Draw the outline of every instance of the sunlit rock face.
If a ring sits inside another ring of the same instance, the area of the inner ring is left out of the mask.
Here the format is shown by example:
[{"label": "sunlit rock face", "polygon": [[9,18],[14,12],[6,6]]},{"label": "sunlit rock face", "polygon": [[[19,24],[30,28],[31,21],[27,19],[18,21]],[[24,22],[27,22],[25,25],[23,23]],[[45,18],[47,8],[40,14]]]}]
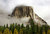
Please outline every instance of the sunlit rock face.
[{"label": "sunlit rock face", "polygon": [[15,7],[15,8],[11,15],[12,17],[15,16],[18,18],[26,17],[30,17],[28,16],[33,17],[33,8],[29,6],[19,6]]},{"label": "sunlit rock face", "polygon": [[39,25],[37,26],[47,25],[47,22],[45,21],[36,14],[35,13],[35,18],[34,21]]},{"label": "sunlit rock face", "polygon": [[9,25],[14,23],[21,24],[23,23],[25,25],[29,24],[30,17],[31,18],[33,18],[33,11],[32,7],[28,6],[19,6],[15,7],[11,15],[3,14],[0,15],[0,25],[2,25],[6,24],[4,25],[8,24]]},{"label": "sunlit rock face", "polygon": [[32,7],[28,6],[18,6],[16,7],[15,7],[12,13],[13,14],[7,15],[9,14],[4,14],[0,13],[0,25],[2,25],[6,24],[4,25],[8,24],[9,25],[14,23],[21,24],[23,23],[26,27],[27,23],[28,25],[30,21],[30,19],[33,19],[34,23],[40,25],[38,26],[48,24],[36,14],[34,12]]},{"label": "sunlit rock face", "polygon": [[23,23],[25,25],[29,24],[29,20],[32,18],[33,20],[33,11],[32,7],[28,6],[19,6],[15,7],[15,8],[11,15],[10,15],[12,18],[13,19],[12,22],[16,22],[18,24],[22,24]]}]

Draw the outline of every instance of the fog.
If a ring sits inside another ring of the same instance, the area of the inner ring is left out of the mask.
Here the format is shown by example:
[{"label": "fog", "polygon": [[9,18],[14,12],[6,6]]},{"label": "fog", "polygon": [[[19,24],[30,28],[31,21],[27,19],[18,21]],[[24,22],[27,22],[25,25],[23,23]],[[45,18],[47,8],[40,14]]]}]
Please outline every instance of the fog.
[{"label": "fog", "polygon": [[30,18],[31,17],[26,17],[20,18],[8,16],[8,14],[2,14],[4,13],[0,14],[0,26],[3,26],[7,24],[9,25],[14,23],[21,24],[23,23],[25,26],[27,25]]},{"label": "fog", "polygon": [[[50,0],[0,0],[0,22],[2,21],[2,17],[3,17],[3,22],[4,22],[4,19],[6,21],[7,20],[9,21],[9,19],[6,18],[6,17],[9,17],[6,15],[11,14],[13,12],[13,10],[16,6],[18,6],[18,5],[27,5],[27,6],[32,6],[35,13],[38,15],[46,21],[48,25],[50,25]],[[1,17],[2,14],[2,17]],[[5,15],[5,14],[7,14]],[[6,16],[6,17],[5,16]],[[0,24],[1,24],[1,23]]]}]

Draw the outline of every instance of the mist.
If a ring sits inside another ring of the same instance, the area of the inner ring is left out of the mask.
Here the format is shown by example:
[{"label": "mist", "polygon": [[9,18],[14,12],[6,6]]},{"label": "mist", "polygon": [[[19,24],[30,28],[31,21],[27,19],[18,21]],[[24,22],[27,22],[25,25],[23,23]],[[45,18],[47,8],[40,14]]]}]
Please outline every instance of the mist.
[{"label": "mist", "polygon": [[[8,19],[9,17],[8,16],[9,14],[11,14],[16,6],[18,6],[18,5],[27,5],[27,6],[32,6],[35,13],[38,15],[46,21],[48,25],[50,25],[50,16],[49,15],[50,15],[50,0],[0,0],[0,24],[3,24],[3,23],[6,24],[8,23],[8,21],[10,21],[11,19]],[[6,23],[4,23],[4,22],[6,22]],[[5,20],[5,21],[4,21]],[[3,22],[3,23],[2,23]]]}]

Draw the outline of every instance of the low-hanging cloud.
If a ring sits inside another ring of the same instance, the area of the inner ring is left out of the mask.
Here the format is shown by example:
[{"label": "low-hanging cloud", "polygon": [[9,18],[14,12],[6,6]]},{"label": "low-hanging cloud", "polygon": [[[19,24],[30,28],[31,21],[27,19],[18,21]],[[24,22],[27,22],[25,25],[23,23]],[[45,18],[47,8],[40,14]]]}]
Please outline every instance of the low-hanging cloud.
[{"label": "low-hanging cloud", "polygon": [[[50,21],[50,15],[49,17],[50,13],[50,0],[0,0],[0,13],[2,13],[6,14],[4,13],[11,14],[14,8],[19,5],[25,5],[32,6],[34,10],[35,13],[37,14],[46,21],[47,21],[49,25],[50,25],[49,21]],[[48,20],[47,20],[47,19],[48,19]]]}]

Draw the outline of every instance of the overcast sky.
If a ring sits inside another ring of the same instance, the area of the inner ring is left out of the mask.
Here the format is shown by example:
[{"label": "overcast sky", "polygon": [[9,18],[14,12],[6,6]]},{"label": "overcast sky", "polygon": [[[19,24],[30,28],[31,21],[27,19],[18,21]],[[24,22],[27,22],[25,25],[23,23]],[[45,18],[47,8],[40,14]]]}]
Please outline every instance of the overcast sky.
[{"label": "overcast sky", "polygon": [[50,24],[50,0],[0,0],[0,13],[6,13],[11,14],[14,8],[15,7],[19,5],[25,5],[32,6],[34,10],[34,12],[46,21],[49,26]]}]

